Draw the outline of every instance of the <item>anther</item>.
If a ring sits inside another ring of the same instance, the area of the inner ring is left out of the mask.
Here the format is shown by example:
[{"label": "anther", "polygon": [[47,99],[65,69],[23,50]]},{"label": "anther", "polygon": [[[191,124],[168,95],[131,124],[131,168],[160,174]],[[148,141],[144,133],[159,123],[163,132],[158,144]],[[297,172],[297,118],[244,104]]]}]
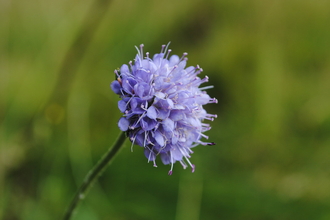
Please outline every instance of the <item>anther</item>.
[{"label": "anther", "polygon": [[168,49],[165,59],[166,58],[167,60],[170,53],[172,50],[170,49]]},{"label": "anther", "polygon": [[187,58],[185,57],[189,54],[185,52],[184,52],[182,56],[179,61],[180,62],[185,59],[185,60],[188,60],[184,58]]},{"label": "anther", "polygon": [[165,52],[164,51],[164,47],[165,49],[166,45],[162,45],[161,53]]},{"label": "anther", "polygon": [[140,47],[140,57],[143,61],[143,50],[144,44],[141,44]]}]

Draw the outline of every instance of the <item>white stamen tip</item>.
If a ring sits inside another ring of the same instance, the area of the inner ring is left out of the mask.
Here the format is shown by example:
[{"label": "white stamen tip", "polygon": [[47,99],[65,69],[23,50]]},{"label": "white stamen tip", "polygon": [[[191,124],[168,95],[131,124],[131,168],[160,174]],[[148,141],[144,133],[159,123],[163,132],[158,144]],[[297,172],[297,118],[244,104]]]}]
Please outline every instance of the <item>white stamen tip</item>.
[{"label": "white stamen tip", "polygon": [[192,164],[192,174],[195,170],[195,166],[196,165]]}]

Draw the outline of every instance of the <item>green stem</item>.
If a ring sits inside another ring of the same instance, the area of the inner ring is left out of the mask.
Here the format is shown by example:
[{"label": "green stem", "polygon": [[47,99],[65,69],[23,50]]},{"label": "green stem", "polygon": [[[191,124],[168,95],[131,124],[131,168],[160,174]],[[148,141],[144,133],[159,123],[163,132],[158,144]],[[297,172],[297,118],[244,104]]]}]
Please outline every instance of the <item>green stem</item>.
[{"label": "green stem", "polygon": [[64,220],[69,220],[72,216],[75,210],[79,203],[86,195],[88,191],[88,190],[97,179],[104,171],[105,169],[110,163],[112,159],[119,150],[123,144],[126,139],[126,137],[125,132],[122,132],[116,141],[113,147],[108,150],[93,168],[89,172],[86,176],[82,184],[75,195],[68,208],[63,219]]}]

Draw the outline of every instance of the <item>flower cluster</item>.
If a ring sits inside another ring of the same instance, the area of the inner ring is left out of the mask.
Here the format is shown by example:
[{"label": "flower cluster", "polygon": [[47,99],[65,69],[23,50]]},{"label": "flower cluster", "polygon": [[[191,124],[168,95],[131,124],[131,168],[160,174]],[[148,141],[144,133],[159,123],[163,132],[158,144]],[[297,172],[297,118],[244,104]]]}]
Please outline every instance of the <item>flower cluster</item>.
[{"label": "flower cluster", "polygon": [[172,164],[168,175],[172,175],[173,165],[178,160],[185,169],[189,164],[194,172],[194,166],[189,159],[192,152],[191,148],[200,144],[205,145],[214,145],[214,143],[204,142],[200,140],[202,137],[209,138],[203,133],[211,128],[209,124],[203,123],[203,119],[212,120],[218,116],[208,113],[203,109],[203,105],[210,103],[217,103],[216,98],[211,98],[204,90],[213,87],[209,86],[198,88],[201,84],[208,81],[208,77],[201,79],[197,75],[203,71],[199,66],[195,67],[191,66],[186,68],[187,53],[184,53],[182,57],[175,55],[169,56],[171,50],[165,45],[162,46],[161,52],[150,58],[148,52],[144,58],[143,54],[143,46],[141,44],[133,64],[132,60],[129,65],[123,64],[120,69],[115,71],[117,79],[111,83],[111,87],[114,92],[119,95],[121,99],[118,103],[119,110],[124,114],[120,119],[118,123],[120,130],[125,131],[131,142],[144,147],[144,153],[146,157],[156,165],[156,157],[158,154],[164,164]]}]

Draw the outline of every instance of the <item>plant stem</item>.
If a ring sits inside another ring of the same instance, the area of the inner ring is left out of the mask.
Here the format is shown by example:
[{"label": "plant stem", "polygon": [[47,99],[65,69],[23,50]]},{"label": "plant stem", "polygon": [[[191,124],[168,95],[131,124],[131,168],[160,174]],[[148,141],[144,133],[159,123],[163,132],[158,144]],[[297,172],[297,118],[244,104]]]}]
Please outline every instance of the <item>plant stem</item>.
[{"label": "plant stem", "polygon": [[63,219],[64,220],[69,220],[72,216],[75,210],[79,203],[86,195],[89,189],[97,179],[104,171],[107,166],[108,166],[115,155],[119,150],[123,144],[125,142],[126,138],[125,132],[122,132],[116,141],[112,148],[109,149],[98,162],[89,172],[86,176],[82,184],[76,193],[67,210]]}]

